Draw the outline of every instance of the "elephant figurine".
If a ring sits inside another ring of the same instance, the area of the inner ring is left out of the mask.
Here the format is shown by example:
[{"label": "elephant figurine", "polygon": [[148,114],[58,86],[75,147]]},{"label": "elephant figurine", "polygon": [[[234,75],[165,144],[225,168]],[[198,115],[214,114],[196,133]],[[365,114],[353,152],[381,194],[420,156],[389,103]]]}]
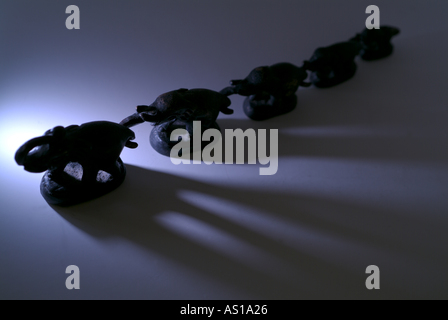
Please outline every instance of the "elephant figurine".
[{"label": "elephant figurine", "polygon": [[372,29],[370,30],[366,28],[362,32],[350,40],[357,41],[361,44],[362,48],[360,51],[360,55],[363,60],[370,61],[379,59],[384,58],[392,54],[393,50],[393,46],[391,43],[392,38],[400,33],[400,31],[398,28],[387,26],[381,26],[380,29]]},{"label": "elephant figurine", "polygon": [[232,114],[233,110],[229,109],[231,102],[228,97],[216,91],[205,89],[182,89],[171,91],[158,96],[154,102],[148,106],[144,105],[137,106],[137,112],[122,120],[120,124],[127,127],[131,127],[144,122],[149,122],[155,124],[150,136],[150,142],[155,150],[164,155],[169,156],[172,147],[177,143],[170,140],[170,135],[173,130],[180,128],[186,129],[190,136],[193,137],[193,121],[201,121],[201,128],[202,132],[210,128],[214,128],[219,130],[216,120],[220,112],[227,114]]},{"label": "elephant figurine", "polygon": [[57,126],[45,132],[43,136],[32,139],[22,145],[15,154],[15,160],[18,165],[22,165],[26,171],[37,173],[46,171],[41,183],[41,193],[47,202],[54,205],[67,206],[93,199],[111,191],[119,186],[124,180],[126,173],[125,167],[120,157],[123,147],[136,148],[138,143],[130,141],[136,138],[134,132],[128,128],[119,124],[105,121],[97,121],[79,125],[72,125],[67,127]]},{"label": "elephant figurine", "polygon": [[311,81],[316,87],[325,88],[335,86],[353,77],[356,72],[357,67],[354,61],[361,49],[361,44],[356,41],[348,41],[335,44],[327,47],[323,47],[316,49],[314,53],[310,59],[304,62],[303,68],[307,70],[311,71]]},{"label": "elephant figurine", "polygon": [[243,109],[246,115],[253,120],[265,120],[291,111],[296,107],[297,101],[296,92],[300,86],[307,87],[311,84],[304,81],[308,76],[305,70],[290,63],[280,63],[270,66],[265,66],[254,68],[244,80],[234,80],[230,81],[231,86],[227,87],[219,92],[227,96],[237,94],[248,97],[244,100]]}]

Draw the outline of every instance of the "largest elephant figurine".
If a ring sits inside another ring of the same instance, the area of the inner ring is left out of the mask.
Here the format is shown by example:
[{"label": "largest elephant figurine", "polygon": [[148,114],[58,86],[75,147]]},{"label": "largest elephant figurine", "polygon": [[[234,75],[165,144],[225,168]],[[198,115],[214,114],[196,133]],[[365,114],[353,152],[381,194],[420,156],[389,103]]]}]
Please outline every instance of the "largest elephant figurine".
[{"label": "largest elephant figurine", "polygon": [[43,136],[32,139],[23,144],[16,152],[15,159],[18,165],[22,165],[26,171],[37,173],[47,171],[41,181],[41,192],[47,203],[64,206],[75,204],[100,196],[113,190],[123,182],[126,174],[125,166],[119,157],[124,147],[137,148],[137,143],[130,141],[136,138],[133,131],[119,124],[105,121],[97,121],[65,127],[59,126],[45,132]]}]

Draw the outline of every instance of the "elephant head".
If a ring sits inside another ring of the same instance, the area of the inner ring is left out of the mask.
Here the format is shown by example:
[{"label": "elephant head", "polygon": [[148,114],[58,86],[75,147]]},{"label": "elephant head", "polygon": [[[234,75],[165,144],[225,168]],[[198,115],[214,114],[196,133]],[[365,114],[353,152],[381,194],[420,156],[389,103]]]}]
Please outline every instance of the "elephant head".
[{"label": "elephant head", "polygon": [[268,91],[271,86],[272,88],[273,77],[270,68],[267,66],[261,66],[263,67],[258,67],[252,70],[246,78],[242,80],[231,80],[230,83],[233,88],[234,93],[244,96],[247,96],[260,93],[264,91]]},{"label": "elephant head", "polygon": [[[61,126],[57,126],[52,129],[45,132],[44,136],[38,137],[30,140],[21,146],[17,151],[15,155],[15,160],[19,165],[23,165],[26,171],[37,173],[45,171],[52,167],[62,164],[67,161],[67,149],[64,140],[67,128]],[[72,129],[75,126],[71,126]]]},{"label": "elephant head", "polygon": [[348,41],[346,42],[342,42],[326,47],[322,47],[315,50],[312,56],[308,61],[304,61],[303,68],[310,71],[315,72],[324,73],[330,73],[335,68],[345,65],[353,63],[354,59],[359,53],[362,47],[359,42],[353,41]]},{"label": "elephant head", "polygon": [[139,117],[144,121],[156,124],[157,125],[172,120],[183,117],[187,117],[193,115],[196,105],[187,99],[185,93],[189,91],[188,89],[178,89],[180,90],[171,91],[158,96],[154,102],[148,106],[142,105],[137,106],[137,112]]}]

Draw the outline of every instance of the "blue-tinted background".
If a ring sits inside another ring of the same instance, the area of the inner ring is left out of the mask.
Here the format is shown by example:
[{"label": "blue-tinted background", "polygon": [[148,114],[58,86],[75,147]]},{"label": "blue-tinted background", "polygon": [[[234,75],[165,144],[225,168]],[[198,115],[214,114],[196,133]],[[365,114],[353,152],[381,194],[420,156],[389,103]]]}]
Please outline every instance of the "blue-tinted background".
[{"label": "blue-tinted background", "polygon": [[[367,0],[323,0],[265,1],[237,0],[90,1],[0,0],[0,222],[0,299],[107,299],[112,298],[189,299],[408,298],[447,298],[448,142],[447,44],[446,1],[375,1],[381,12],[381,24],[398,26],[403,32],[393,40],[396,52],[389,58],[374,62],[358,61],[358,71],[353,80],[331,89],[306,88],[298,90],[298,108],[291,113],[262,123],[249,121],[241,111],[242,97],[232,96],[233,116],[219,115],[220,128],[279,129],[279,170],[275,176],[259,176],[259,165],[173,165],[169,159],[156,153],[147,142],[151,127],[148,123],[134,128],[140,148],[123,150],[122,157],[128,168],[127,179],[119,189],[99,199],[66,209],[49,207],[38,191],[42,174],[30,174],[14,163],[14,153],[21,144],[57,125],[68,125],[100,120],[119,122],[134,111],[136,105],[151,103],[159,94],[180,88],[223,89],[231,79],[244,78],[254,67],[287,61],[299,65],[318,47],[349,39],[365,27]],[[81,291],[65,289],[65,267],[75,264],[81,270]],[[366,266],[377,265],[381,271],[381,289],[373,292],[365,289]],[[66,7],[73,4],[80,8],[81,27],[78,31],[65,29]]]}]

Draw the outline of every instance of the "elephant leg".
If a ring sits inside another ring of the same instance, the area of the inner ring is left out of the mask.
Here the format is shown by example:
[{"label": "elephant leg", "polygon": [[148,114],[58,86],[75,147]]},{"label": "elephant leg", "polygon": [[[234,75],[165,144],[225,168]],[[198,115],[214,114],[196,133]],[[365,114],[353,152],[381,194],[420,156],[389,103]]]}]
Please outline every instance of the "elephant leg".
[{"label": "elephant leg", "polygon": [[392,54],[393,52],[393,46],[391,43],[387,42],[386,43],[382,43],[378,46],[379,47],[374,49],[366,48],[361,50],[360,55],[363,60],[370,61],[381,59],[386,57]]},{"label": "elephant leg", "polygon": [[51,168],[49,171],[49,175],[53,181],[58,182],[56,183],[62,184],[65,182],[68,177],[68,175],[64,170],[67,164],[65,164],[60,166]]},{"label": "elephant leg", "polygon": [[171,120],[170,118],[167,122],[160,124],[160,130],[165,133],[171,132],[171,126],[175,123],[177,119],[174,117],[173,116]]},{"label": "elephant leg", "polygon": [[267,94],[259,97],[255,96],[249,96],[244,102],[243,106],[243,110],[248,117],[253,120],[260,121],[266,120],[276,116],[282,115],[291,111],[296,107],[297,101],[297,96],[293,95],[288,97],[276,97],[272,95]]},{"label": "elephant leg", "polygon": [[112,163],[108,165],[103,167],[102,170],[108,173],[112,176],[112,179],[114,179],[118,176],[122,174],[120,167],[118,163],[118,159]]},{"label": "elephant leg", "polygon": [[255,108],[258,107],[273,107],[275,102],[275,97],[269,93],[267,92],[263,92],[261,93],[249,96],[248,101],[250,102],[251,106]]},{"label": "elephant leg", "polygon": [[355,62],[351,61],[347,62],[343,61],[333,67],[330,72],[324,72],[326,73],[318,72],[313,72],[311,75],[311,80],[313,84],[317,87],[322,88],[329,88],[340,84],[348,80],[353,77],[356,72],[357,67]]},{"label": "elephant leg", "polygon": [[[193,136],[193,131],[194,133],[193,127],[193,123],[192,121],[188,121],[187,123],[186,121],[185,128],[188,133],[189,133],[190,137],[190,140]],[[202,125],[202,122],[201,123]]]},{"label": "elephant leg", "polygon": [[[201,121],[201,126],[200,131],[202,131],[198,134],[202,134],[202,132],[208,129],[212,126],[214,122],[210,122],[210,120],[205,118],[203,119],[198,118],[194,120],[197,121]],[[193,121],[188,121],[186,122],[185,123],[185,130],[189,133],[190,137],[191,140],[194,134],[194,126]]]},{"label": "elephant leg", "polygon": [[340,83],[341,83],[350,79],[355,75],[357,69],[357,65],[356,64],[353,60],[351,60],[339,65],[335,68],[335,75]]},{"label": "elephant leg", "polygon": [[95,166],[95,167],[91,165],[85,164],[81,164],[83,168],[82,183],[85,184],[92,184],[96,182],[97,177],[99,169]]}]

